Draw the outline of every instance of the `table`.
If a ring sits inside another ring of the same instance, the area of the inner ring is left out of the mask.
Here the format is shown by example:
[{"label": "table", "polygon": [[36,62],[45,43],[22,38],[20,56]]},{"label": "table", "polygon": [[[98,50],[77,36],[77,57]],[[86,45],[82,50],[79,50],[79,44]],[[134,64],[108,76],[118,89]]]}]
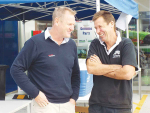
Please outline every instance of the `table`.
[{"label": "table", "polygon": [[79,99],[75,102],[78,103],[88,103],[91,93],[90,93],[85,96],[77,98]]},{"label": "table", "polygon": [[31,113],[30,109],[32,108],[30,108],[31,104],[31,100],[24,100],[12,99],[15,94],[18,94],[16,93],[10,93],[12,94],[8,94],[5,96],[5,100],[0,100],[0,113],[13,113],[20,110],[25,107],[27,107],[27,113]]},{"label": "table", "polygon": [[13,113],[25,107],[27,107],[27,113],[30,113],[30,105],[31,101],[29,100],[9,100],[3,101],[4,100],[0,101],[0,113]]}]

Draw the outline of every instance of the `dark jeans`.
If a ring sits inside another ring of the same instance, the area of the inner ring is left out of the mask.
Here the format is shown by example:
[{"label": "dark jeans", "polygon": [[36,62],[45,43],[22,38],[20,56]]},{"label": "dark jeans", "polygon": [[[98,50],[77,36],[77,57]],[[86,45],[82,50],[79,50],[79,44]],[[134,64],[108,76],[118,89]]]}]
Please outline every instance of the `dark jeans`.
[{"label": "dark jeans", "polygon": [[124,109],[119,108],[115,109],[117,108],[110,108],[102,106],[95,104],[94,105],[90,105],[89,108],[89,113],[131,113],[131,109],[127,109],[123,108]]}]

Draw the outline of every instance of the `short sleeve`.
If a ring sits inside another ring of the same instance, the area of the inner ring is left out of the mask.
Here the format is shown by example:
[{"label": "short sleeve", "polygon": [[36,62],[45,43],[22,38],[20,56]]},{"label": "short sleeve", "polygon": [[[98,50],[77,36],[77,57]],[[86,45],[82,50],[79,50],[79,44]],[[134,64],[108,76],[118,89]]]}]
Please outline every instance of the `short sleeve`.
[{"label": "short sleeve", "polygon": [[135,48],[131,40],[129,39],[125,39],[124,45],[122,49],[123,49],[122,52],[122,63],[123,67],[125,65],[131,65],[135,67],[137,71],[138,69],[137,63],[136,56]]}]

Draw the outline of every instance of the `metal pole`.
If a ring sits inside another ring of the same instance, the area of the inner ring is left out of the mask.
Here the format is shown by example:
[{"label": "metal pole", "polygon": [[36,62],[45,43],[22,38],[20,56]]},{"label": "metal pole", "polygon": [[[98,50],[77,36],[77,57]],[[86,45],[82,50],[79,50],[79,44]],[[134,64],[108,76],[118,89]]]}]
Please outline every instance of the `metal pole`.
[{"label": "metal pole", "polygon": [[100,11],[100,0],[96,0],[96,12]]},{"label": "metal pole", "polygon": [[133,79],[135,78],[132,78],[132,102],[131,100],[132,104],[132,108],[131,112],[133,113]]},{"label": "metal pole", "polygon": [[26,40],[25,35],[25,15],[23,13],[23,32],[24,42],[24,44]]},{"label": "metal pole", "polygon": [[138,63],[139,73],[138,77],[139,83],[139,91],[140,101],[141,99],[141,74],[140,61],[139,48],[139,19],[137,19],[137,42],[138,56]]},{"label": "metal pole", "polygon": [[126,37],[129,38],[129,34],[128,27],[128,16],[126,16]]},{"label": "metal pole", "polygon": [[46,2],[44,2],[45,7],[46,9]]},{"label": "metal pole", "polygon": [[140,69],[140,62],[139,49],[139,19],[137,19],[136,23],[137,21],[137,43],[138,55],[138,66]]},{"label": "metal pole", "polygon": [[141,67],[139,70],[139,74],[138,78],[139,82],[139,96],[141,101]]}]

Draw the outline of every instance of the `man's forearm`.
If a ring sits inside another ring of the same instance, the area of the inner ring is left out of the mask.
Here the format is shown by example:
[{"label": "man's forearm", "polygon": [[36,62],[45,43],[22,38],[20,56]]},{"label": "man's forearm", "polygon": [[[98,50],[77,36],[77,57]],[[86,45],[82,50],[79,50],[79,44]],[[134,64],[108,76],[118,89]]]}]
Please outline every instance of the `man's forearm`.
[{"label": "man's forearm", "polygon": [[104,76],[115,79],[121,80],[125,80],[124,72],[123,72],[121,68],[120,70],[118,70],[105,74],[104,75]]},{"label": "man's forearm", "polygon": [[104,76],[115,79],[122,80],[128,80],[132,79],[132,78],[135,74],[135,68],[132,66],[130,66],[130,70],[128,66],[128,68],[124,67],[120,69],[116,70],[113,72],[108,73],[104,75]]},{"label": "man's forearm", "polygon": [[87,63],[87,67],[88,73],[96,75],[103,75],[108,73],[113,72],[116,70],[121,68],[123,66],[119,65],[108,65],[95,62],[91,62],[88,58]]}]

